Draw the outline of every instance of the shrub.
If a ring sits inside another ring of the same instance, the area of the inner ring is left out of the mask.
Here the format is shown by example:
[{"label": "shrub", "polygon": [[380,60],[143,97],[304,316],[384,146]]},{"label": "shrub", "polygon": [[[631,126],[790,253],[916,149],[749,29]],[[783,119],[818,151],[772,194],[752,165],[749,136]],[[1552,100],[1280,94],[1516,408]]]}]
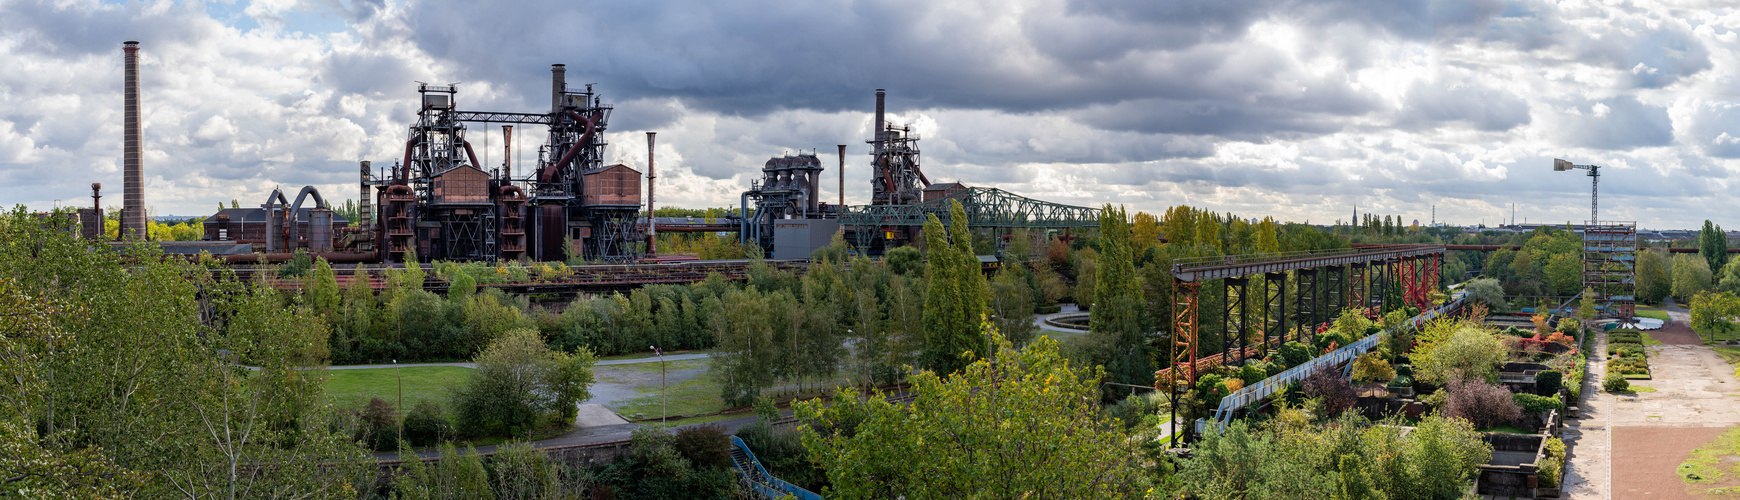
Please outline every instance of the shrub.
[{"label": "shrub", "polygon": [[1544,394],[1556,394],[1562,387],[1562,373],[1556,370],[1545,370],[1536,374],[1534,378],[1537,392]]},{"label": "shrub", "polygon": [[1469,421],[1477,428],[1487,428],[1512,423],[1520,417],[1521,410],[1507,389],[1476,379],[1460,378],[1451,381],[1445,388],[1445,402],[1441,410],[1448,416],[1462,418]]},{"label": "shrub", "polygon": [[1531,414],[1543,412],[1549,410],[1563,410],[1564,406],[1562,401],[1556,397],[1542,396],[1531,394],[1512,394],[1513,401],[1525,412]]},{"label": "shrub", "polygon": [[1565,445],[1561,439],[1556,437],[1548,437],[1546,443],[1546,457],[1538,464],[1540,484],[1543,487],[1554,487],[1559,485],[1564,464],[1565,454]]},{"label": "shrub", "polygon": [[1623,374],[1617,374],[1610,371],[1603,381],[1603,389],[1612,393],[1629,392],[1629,382],[1623,378]]},{"label": "shrub", "polygon": [[1306,378],[1303,385],[1304,393],[1311,397],[1322,398],[1325,415],[1332,418],[1353,407],[1357,401],[1357,394],[1347,380],[1340,377],[1333,368],[1326,366],[1314,372]]},{"label": "shrub", "polygon": [[454,434],[452,425],[442,413],[439,405],[433,401],[425,400],[419,400],[407,415],[404,424],[404,438],[414,447],[426,447],[443,441],[449,438]]},{"label": "shrub", "polygon": [[1298,342],[1288,342],[1279,349],[1279,356],[1286,367],[1294,367],[1309,361],[1314,357],[1313,352],[1310,347]]},{"label": "shrub", "polygon": [[715,424],[686,427],[678,430],[672,442],[672,446],[680,456],[688,460],[696,468],[724,467],[730,464],[730,454],[731,442],[723,427]]},{"label": "shrub", "polygon": [[1472,378],[1487,381],[1497,381],[1497,366],[1506,360],[1507,354],[1503,345],[1497,338],[1477,326],[1463,325],[1457,327],[1443,339],[1425,346],[1428,350],[1412,357],[1416,370],[1416,378],[1435,384],[1459,378]]},{"label": "shrub", "polygon": [[547,418],[573,419],[578,403],[590,398],[589,388],[593,381],[591,367],[594,360],[590,352],[583,349],[572,355],[551,351],[533,329],[517,329],[504,334],[474,359],[476,367],[466,384],[455,391],[454,400],[457,429],[466,436],[522,436]]},{"label": "shrub", "polygon": [[1257,363],[1247,363],[1239,368],[1237,376],[1246,386],[1257,383],[1269,376]]},{"label": "shrub", "polygon": [[372,398],[359,415],[359,424],[357,440],[362,442],[371,449],[377,451],[391,451],[399,448],[397,441],[399,433],[396,408],[390,403],[378,398]]},{"label": "shrub", "polygon": [[1353,379],[1362,382],[1377,382],[1388,381],[1396,378],[1396,372],[1379,352],[1368,352],[1355,359],[1352,372]]},{"label": "shrub", "polygon": [[1410,364],[1401,364],[1393,366],[1397,376],[1402,377],[1411,377],[1415,374]]}]

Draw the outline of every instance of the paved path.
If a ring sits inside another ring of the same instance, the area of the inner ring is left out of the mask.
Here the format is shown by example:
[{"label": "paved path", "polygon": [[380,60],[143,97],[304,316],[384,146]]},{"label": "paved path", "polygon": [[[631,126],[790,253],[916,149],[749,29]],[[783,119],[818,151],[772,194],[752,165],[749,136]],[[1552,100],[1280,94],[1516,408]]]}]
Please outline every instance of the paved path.
[{"label": "paved path", "polygon": [[[438,366],[454,366],[468,368],[475,368],[475,364],[467,362],[457,362],[453,363],[423,363],[391,364],[354,365],[330,366],[326,369],[333,370],[368,369],[402,367],[400,368]],[[655,357],[598,361],[594,366],[602,366],[659,362],[661,358]],[[690,354],[677,354],[664,356],[663,361],[671,362],[694,359],[701,359],[711,357],[714,353],[692,353]]]},{"label": "paved path", "polygon": [[[1664,308],[1673,322],[1659,334],[1651,336],[1665,345],[1647,347],[1652,379],[1633,381],[1633,387],[1649,387],[1656,391],[1617,395],[1599,393],[1606,404],[1605,419],[1610,430],[1609,461],[1610,487],[1606,496],[1572,496],[1578,498],[1646,498],[1659,499],[1692,498],[1675,470],[1690,451],[1702,445],[1724,429],[1740,426],[1740,406],[1735,403],[1734,396],[1740,395],[1740,381],[1735,378],[1733,368],[1712,349],[1703,345],[1696,335],[1686,332],[1666,332],[1683,328],[1689,321],[1689,311],[1670,303]],[[1597,380],[1605,371],[1596,371],[1591,378]]]}]

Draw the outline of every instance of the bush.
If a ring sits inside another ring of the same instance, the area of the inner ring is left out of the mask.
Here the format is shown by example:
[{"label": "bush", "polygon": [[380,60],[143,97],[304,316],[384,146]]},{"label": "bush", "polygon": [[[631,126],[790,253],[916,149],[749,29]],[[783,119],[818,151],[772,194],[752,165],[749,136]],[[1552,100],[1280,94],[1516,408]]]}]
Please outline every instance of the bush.
[{"label": "bush", "polygon": [[1545,370],[1536,374],[1534,378],[1536,389],[1538,393],[1550,395],[1558,392],[1562,387],[1562,373],[1556,370]]},{"label": "bush", "polygon": [[1521,416],[1521,409],[1507,389],[1477,379],[1459,378],[1450,382],[1445,388],[1445,401],[1441,411],[1448,416],[1462,418],[1469,421],[1477,428],[1488,428],[1512,423]]},{"label": "bush", "polygon": [[1268,377],[1268,375],[1264,370],[1255,363],[1248,363],[1239,368],[1237,376],[1246,386],[1255,384]]},{"label": "bush", "polygon": [[1397,377],[1412,377],[1414,374],[1411,364],[1401,364],[1393,366]]},{"label": "bush", "polygon": [[1559,485],[1566,452],[1565,445],[1561,439],[1556,437],[1548,437],[1546,443],[1546,457],[1538,464],[1540,483],[1541,487],[1554,487]]},{"label": "bush", "polygon": [[397,409],[390,403],[378,398],[372,398],[360,413],[358,433],[356,439],[375,451],[390,451],[398,449]]},{"label": "bush", "polygon": [[1355,359],[1352,374],[1354,380],[1362,382],[1379,382],[1388,381],[1396,378],[1396,372],[1379,352],[1369,352]]},{"label": "bush", "polygon": [[419,400],[405,418],[404,427],[404,437],[413,447],[427,447],[441,442],[453,436],[453,428],[451,424],[443,414],[439,405],[433,401],[425,400]]},{"label": "bush", "polygon": [[1478,327],[1465,325],[1456,327],[1447,337],[1425,346],[1426,352],[1416,354],[1412,358],[1416,367],[1416,378],[1429,383],[1439,383],[1460,378],[1471,378],[1490,382],[1497,380],[1497,368],[1508,357],[1505,348],[1498,338]]},{"label": "bush", "polygon": [[1304,393],[1308,396],[1322,399],[1325,415],[1332,418],[1353,407],[1357,402],[1357,394],[1347,380],[1340,377],[1336,370],[1331,367],[1326,366],[1314,372],[1306,378],[1303,385]]},{"label": "bush", "polygon": [[725,467],[731,464],[730,454],[731,442],[723,427],[715,424],[686,427],[678,430],[672,444],[673,448],[696,468]]},{"label": "bush", "polygon": [[1539,413],[1549,410],[1558,410],[1563,411],[1564,407],[1563,402],[1557,397],[1542,396],[1524,393],[1524,394],[1512,394],[1513,401],[1525,412],[1531,414]]},{"label": "bush", "polygon": [[1624,378],[1622,374],[1615,373],[1610,371],[1603,381],[1603,389],[1611,393],[1619,393],[1629,391],[1629,382]]},{"label": "bush", "polygon": [[1314,352],[1310,347],[1298,342],[1286,342],[1279,350],[1278,355],[1287,368],[1294,367],[1309,361],[1314,357]]},{"label": "bush", "polygon": [[466,384],[455,391],[454,400],[457,430],[467,436],[523,436],[538,425],[552,419],[572,419],[578,403],[590,398],[592,355],[584,349],[573,355],[551,351],[534,330],[520,329],[507,332],[475,358],[476,367]]}]

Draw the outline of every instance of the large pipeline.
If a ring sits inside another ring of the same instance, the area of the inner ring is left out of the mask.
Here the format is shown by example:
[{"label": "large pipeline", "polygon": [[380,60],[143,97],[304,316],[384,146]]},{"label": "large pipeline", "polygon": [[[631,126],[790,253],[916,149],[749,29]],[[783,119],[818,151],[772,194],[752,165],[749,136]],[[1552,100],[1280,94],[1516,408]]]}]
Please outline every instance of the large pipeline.
[{"label": "large pipeline", "polygon": [[[227,263],[242,263],[257,262],[263,260],[267,262],[284,262],[293,258],[296,254],[279,252],[275,253],[256,253],[236,254],[217,256]],[[323,258],[330,263],[371,263],[379,261],[379,257],[374,253],[328,252],[308,253],[309,256]]]},{"label": "large pipeline", "polygon": [[414,146],[420,141],[421,137],[413,137],[407,141],[405,148],[404,159],[400,167],[400,174],[399,178],[400,182],[407,182],[410,178],[410,168],[413,151]]},{"label": "large pipeline", "polygon": [[483,170],[484,166],[479,162],[475,153],[469,141],[461,140],[462,145],[467,154],[469,160],[474,167]]},{"label": "large pipeline", "polygon": [[570,111],[566,113],[574,119],[586,124],[586,130],[579,139],[559,160],[552,164],[546,165],[542,168],[539,176],[540,182],[549,183],[555,172],[560,166],[568,164],[573,158],[589,141],[596,131],[596,120],[589,116],[583,116],[576,112]]}]

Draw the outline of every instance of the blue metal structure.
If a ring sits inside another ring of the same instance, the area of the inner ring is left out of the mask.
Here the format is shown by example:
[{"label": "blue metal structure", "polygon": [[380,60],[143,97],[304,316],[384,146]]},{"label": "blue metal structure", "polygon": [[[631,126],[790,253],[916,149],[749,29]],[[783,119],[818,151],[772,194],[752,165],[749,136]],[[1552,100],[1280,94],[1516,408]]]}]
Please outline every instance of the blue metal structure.
[{"label": "blue metal structure", "polygon": [[820,495],[774,477],[768,473],[745,443],[738,437],[732,436],[732,458],[735,473],[748,489],[763,498],[776,499],[794,497],[800,500],[823,500]]}]

